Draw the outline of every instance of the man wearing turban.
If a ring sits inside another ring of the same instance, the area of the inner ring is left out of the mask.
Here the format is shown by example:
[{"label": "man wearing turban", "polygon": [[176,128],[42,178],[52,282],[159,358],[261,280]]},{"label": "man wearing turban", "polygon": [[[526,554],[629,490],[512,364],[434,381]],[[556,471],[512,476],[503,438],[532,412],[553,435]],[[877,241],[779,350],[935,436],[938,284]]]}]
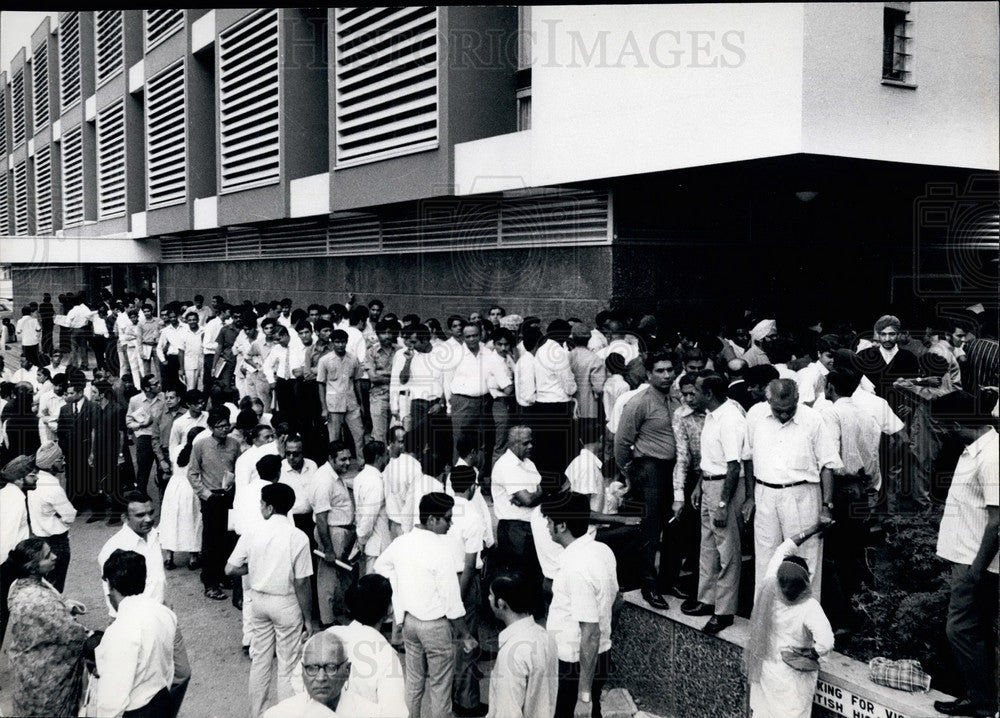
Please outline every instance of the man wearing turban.
[{"label": "man wearing turban", "polygon": [[46,578],[58,591],[63,592],[70,556],[69,527],[76,518],[77,511],[70,501],[58,477],[65,469],[63,453],[56,441],[43,443],[35,455],[35,465],[38,469],[36,489],[28,494],[27,502],[33,535],[45,538],[56,557],[55,569]]},{"label": "man wearing turban", "polygon": [[766,319],[759,322],[750,330],[750,334],[752,345],[745,353],[743,358],[747,363],[748,367],[771,363],[766,354],[765,349],[766,345],[777,336],[777,325],[775,320],[771,319]]}]

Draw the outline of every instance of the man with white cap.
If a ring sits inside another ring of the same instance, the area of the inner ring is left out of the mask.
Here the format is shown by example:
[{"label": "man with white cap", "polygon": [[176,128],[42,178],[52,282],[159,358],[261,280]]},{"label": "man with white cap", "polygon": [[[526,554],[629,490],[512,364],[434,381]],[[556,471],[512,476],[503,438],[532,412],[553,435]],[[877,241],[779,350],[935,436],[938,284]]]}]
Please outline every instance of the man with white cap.
[{"label": "man with white cap", "polygon": [[747,350],[742,358],[747,362],[748,367],[771,363],[767,356],[765,349],[766,344],[777,336],[777,328],[776,321],[772,319],[766,319],[757,323],[750,331],[750,335],[752,342],[752,346]]},{"label": "man with white cap", "polygon": [[76,518],[77,512],[68,498],[56,474],[62,473],[65,467],[63,454],[56,441],[43,443],[35,454],[35,464],[38,470],[36,489],[27,495],[28,512],[33,535],[45,538],[47,543],[56,556],[55,567],[46,579],[59,591],[63,592],[70,556],[69,527]]}]

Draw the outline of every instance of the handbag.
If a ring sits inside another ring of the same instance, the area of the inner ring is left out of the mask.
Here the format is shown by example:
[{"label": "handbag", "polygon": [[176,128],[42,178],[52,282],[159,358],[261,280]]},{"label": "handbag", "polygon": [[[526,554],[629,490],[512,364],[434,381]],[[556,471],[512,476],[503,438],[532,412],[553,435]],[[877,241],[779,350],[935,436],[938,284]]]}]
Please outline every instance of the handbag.
[{"label": "handbag", "polygon": [[869,663],[869,677],[876,684],[911,692],[927,692],[930,688],[932,677],[922,669],[920,662],[912,659],[893,660],[883,657],[875,657]]}]

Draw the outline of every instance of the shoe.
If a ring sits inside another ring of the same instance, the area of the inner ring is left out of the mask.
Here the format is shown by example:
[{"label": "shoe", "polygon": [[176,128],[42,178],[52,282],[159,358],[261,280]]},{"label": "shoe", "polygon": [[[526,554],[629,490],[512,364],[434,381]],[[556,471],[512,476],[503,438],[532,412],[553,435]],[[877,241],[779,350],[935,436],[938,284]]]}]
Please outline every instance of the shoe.
[{"label": "shoe", "polygon": [[733,624],[734,620],[733,615],[713,615],[703,628],[703,632],[714,635],[718,633]]},{"label": "shoe", "polygon": [[198,559],[190,559],[188,562],[188,568],[192,571],[200,569],[200,563]]},{"label": "shoe", "polygon": [[112,526],[119,525],[122,523],[119,515],[115,514],[108,518],[107,525]]},{"label": "shoe", "polygon": [[94,511],[91,515],[86,521],[86,523],[95,523],[103,520],[104,518],[103,514],[98,511]]},{"label": "shoe", "polygon": [[205,597],[215,600],[224,600],[228,597],[223,590],[217,587],[212,587],[210,588],[206,588],[204,592]]},{"label": "shoe", "polygon": [[984,703],[978,703],[966,698],[953,701],[936,701],[933,706],[938,712],[946,715],[984,717],[993,716],[996,712],[996,708]]},{"label": "shoe", "polygon": [[237,599],[239,600],[233,600],[233,605],[237,610],[241,610],[242,612],[243,607],[243,603],[242,599]]},{"label": "shoe", "polygon": [[249,658],[250,649],[249,645],[242,646],[243,655]]},{"label": "shoe", "polygon": [[689,599],[681,605],[681,611],[684,615],[693,616],[710,616],[714,614],[714,605],[702,603],[694,599]]},{"label": "shoe", "polygon": [[642,589],[641,592],[642,598],[651,606],[659,610],[669,610],[669,605],[660,593],[654,590],[648,589]]},{"label": "shoe", "polygon": [[460,718],[477,718],[488,715],[488,704],[480,703],[479,705],[473,708],[464,708],[453,704],[453,713]]},{"label": "shoe", "polygon": [[488,662],[495,661],[497,658],[498,652],[493,650],[485,649],[480,649],[478,659],[479,661]]},{"label": "shoe", "polygon": [[175,561],[171,558],[164,561],[164,566],[165,570],[174,570],[176,567]]}]

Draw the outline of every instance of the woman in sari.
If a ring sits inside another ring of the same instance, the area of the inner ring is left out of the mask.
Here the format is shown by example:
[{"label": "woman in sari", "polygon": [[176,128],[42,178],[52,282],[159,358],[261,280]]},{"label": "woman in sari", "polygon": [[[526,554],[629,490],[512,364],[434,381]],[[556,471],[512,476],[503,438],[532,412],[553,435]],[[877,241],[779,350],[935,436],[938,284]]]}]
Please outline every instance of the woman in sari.
[{"label": "woman in sari", "polygon": [[810,537],[825,530],[832,523],[821,523],[786,540],[777,549],[771,561],[750,618],[750,633],[744,653],[744,665],[750,684],[750,705],[755,718],[809,718],[818,677],[819,664],[818,658],[832,650],[834,643],[832,628],[818,601],[810,592],[811,576],[807,562],[792,552]]},{"label": "woman in sari", "polygon": [[7,645],[11,668],[11,694],[13,698],[13,714],[61,717],[76,716],[82,696],[84,667],[84,648],[89,631],[73,617],[86,611],[82,604],[64,598],[45,578],[55,567],[56,557],[44,539],[35,537],[23,540],[13,549],[2,569],[16,578],[9,592],[10,628]]}]

